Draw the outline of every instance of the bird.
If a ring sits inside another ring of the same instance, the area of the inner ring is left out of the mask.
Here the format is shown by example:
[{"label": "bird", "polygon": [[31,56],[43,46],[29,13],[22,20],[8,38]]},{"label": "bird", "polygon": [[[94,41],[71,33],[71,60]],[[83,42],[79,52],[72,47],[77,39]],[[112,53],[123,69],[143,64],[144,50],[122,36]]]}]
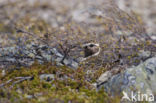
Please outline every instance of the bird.
[{"label": "bird", "polygon": [[92,43],[87,43],[83,45],[82,45],[84,52],[84,58],[87,59],[91,57],[95,57],[95,56],[99,55],[99,54],[101,50],[100,45],[97,43],[96,43],[90,42]]}]

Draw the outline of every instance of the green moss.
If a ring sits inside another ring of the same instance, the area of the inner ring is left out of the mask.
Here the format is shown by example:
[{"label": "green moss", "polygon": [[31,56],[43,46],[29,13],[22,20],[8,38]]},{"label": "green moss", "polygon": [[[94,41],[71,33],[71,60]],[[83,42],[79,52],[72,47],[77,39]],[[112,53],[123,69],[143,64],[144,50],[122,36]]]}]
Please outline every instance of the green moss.
[{"label": "green moss", "polygon": [[[36,103],[41,103],[41,101],[45,103],[48,103],[49,99],[54,100],[54,101],[58,99],[58,100],[63,101],[66,103],[70,101],[74,103],[105,103],[103,102],[118,103],[114,101],[117,98],[110,98],[104,91],[100,91],[98,92],[93,88],[91,87],[91,83],[85,81],[84,76],[85,78],[85,73],[83,72],[83,68],[80,68],[76,71],[72,70],[69,68],[62,66],[64,67],[59,67],[53,66],[50,64],[41,65],[37,63],[35,63],[29,68],[22,68],[18,70],[15,70],[6,74],[8,76],[3,77],[2,82],[4,82],[9,79],[17,77],[28,76],[33,76],[35,77],[31,80],[26,80],[22,82],[18,83],[10,90],[8,89],[12,84],[12,82],[8,84],[4,87],[6,89],[0,89],[0,97],[3,98],[12,98],[9,100],[13,103],[17,100],[22,102],[21,103],[33,102]],[[55,80],[51,82],[41,81],[39,78],[39,74],[54,73],[55,76]],[[59,79],[64,77],[65,75],[69,77],[68,78],[63,80]],[[32,95],[32,99],[30,99],[26,98],[30,95]],[[23,95],[22,96],[20,92],[17,92],[17,88],[18,90],[19,88]],[[58,76],[56,75],[60,74],[63,76]],[[37,95],[39,93],[42,95]]]}]

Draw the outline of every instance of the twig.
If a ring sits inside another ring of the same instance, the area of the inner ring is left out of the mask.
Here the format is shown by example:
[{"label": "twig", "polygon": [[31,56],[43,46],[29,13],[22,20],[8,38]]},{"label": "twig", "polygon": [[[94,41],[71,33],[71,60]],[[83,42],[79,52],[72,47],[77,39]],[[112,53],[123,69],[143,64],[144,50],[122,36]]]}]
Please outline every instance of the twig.
[{"label": "twig", "polygon": [[68,43],[68,41],[64,41],[66,42],[64,43],[65,47],[63,45],[59,44],[59,46],[60,46],[62,50],[64,55],[61,61],[62,64],[64,64],[64,60],[69,54],[71,50],[72,49],[76,47],[76,45],[70,45],[66,44]]},{"label": "twig", "polygon": [[[10,87],[11,88],[16,84],[21,82],[25,80],[30,80],[34,77],[30,76],[27,76],[29,77],[16,77],[13,79],[11,79],[7,81],[4,83],[0,84],[0,87],[3,87],[8,84],[14,80],[16,80],[15,83],[14,81]],[[17,79],[18,79],[18,80],[17,81]]]},{"label": "twig", "polygon": [[9,80],[5,83],[0,84],[0,87],[2,87],[6,85],[12,81],[14,79],[11,79]]},{"label": "twig", "polygon": [[18,80],[12,83],[13,84],[9,87],[11,88],[16,84],[21,82],[25,80],[29,80],[33,77],[28,76],[30,77],[17,77],[14,79],[21,79],[19,80]]}]

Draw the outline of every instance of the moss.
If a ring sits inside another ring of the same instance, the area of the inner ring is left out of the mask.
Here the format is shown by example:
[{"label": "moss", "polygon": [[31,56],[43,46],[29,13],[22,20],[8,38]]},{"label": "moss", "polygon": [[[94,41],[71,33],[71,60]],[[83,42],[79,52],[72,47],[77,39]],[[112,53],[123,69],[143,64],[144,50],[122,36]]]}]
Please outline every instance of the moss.
[{"label": "moss", "polygon": [[13,32],[13,29],[7,25],[2,22],[0,22],[0,32]]},{"label": "moss", "polygon": [[45,82],[43,82],[42,85],[43,88],[50,89],[52,86],[52,84]]},{"label": "moss", "polygon": [[[49,99],[54,100],[65,101],[63,102],[67,103],[70,101],[74,103],[105,103],[103,102],[117,103],[115,99],[109,97],[104,91],[100,91],[98,92],[93,88],[91,87],[91,83],[85,81],[84,76],[85,78],[85,73],[83,73],[83,68],[80,68],[76,71],[74,71],[69,68],[62,66],[64,67],[59,67],[53,66],[50,64],[41,65],[37,63],[35,63],[29,68],[22,68],[18,70],[15,70],[6,74],[8,76],[3,77],[2,82],[4,82],[9,79],[17,77],[29,76],[33,76],[35,77],[31,80],[26,80],[22,82],[18,83],[10,90],[8,89],[12,84],[12,82],[8,84],[4,87],[4,90],[0,88],[0,97],[2,98],[6,98],[13,103],[17,100],[22,102],[21,103],[33,102],[37,103],[41,102],[48,103]],[[54,81],[50,82],[41,81],[39,78],[40,73],[41,74],[48,73],[54,73],[54,75],[57,75],[61,73],[62,77],[56,76],[54,77],[56,77]],[[65,75],[69,77],[67,79],[63,78]],[[29,94],[33,98],[29,99],[28,99]],[[18,89],[20,89],[20,92],[17,92]],[[63,80],[59,79],[61,78],[65,79]],[[25,95],[21,95],[21,93],[23,94]],[[41,95],[36,95],[39,94]]]}]

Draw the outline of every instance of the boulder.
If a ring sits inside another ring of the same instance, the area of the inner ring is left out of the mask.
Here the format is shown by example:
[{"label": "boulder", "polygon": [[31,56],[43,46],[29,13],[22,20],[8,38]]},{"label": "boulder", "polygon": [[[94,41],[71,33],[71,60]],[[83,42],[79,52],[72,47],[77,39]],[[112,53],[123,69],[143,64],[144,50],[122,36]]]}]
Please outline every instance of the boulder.
[{"label": "boulder", "polygon": [[[127,93],[131,93],[133,91],[135,93],[141,93],[146,94],[148,92],[149,94],[149,92],[156,96],[156,57],[153,57],[141,63],[137,66],[132,66],[131,68],[127,68],[125,71],[112,76],[110,79],[106,77],[106,74],[106,73],[103,74],[102,75],[97,81],[96,85],[98,90],[104,87],[105,91],[106,91],[111,94],[114,95],[118,94],[123,92],[123,91]],[[105,76],[103,76],[104,74]],[[108,71],[107,73],[108,74]],[[104,82],[101,82],[102,81]]]}]

